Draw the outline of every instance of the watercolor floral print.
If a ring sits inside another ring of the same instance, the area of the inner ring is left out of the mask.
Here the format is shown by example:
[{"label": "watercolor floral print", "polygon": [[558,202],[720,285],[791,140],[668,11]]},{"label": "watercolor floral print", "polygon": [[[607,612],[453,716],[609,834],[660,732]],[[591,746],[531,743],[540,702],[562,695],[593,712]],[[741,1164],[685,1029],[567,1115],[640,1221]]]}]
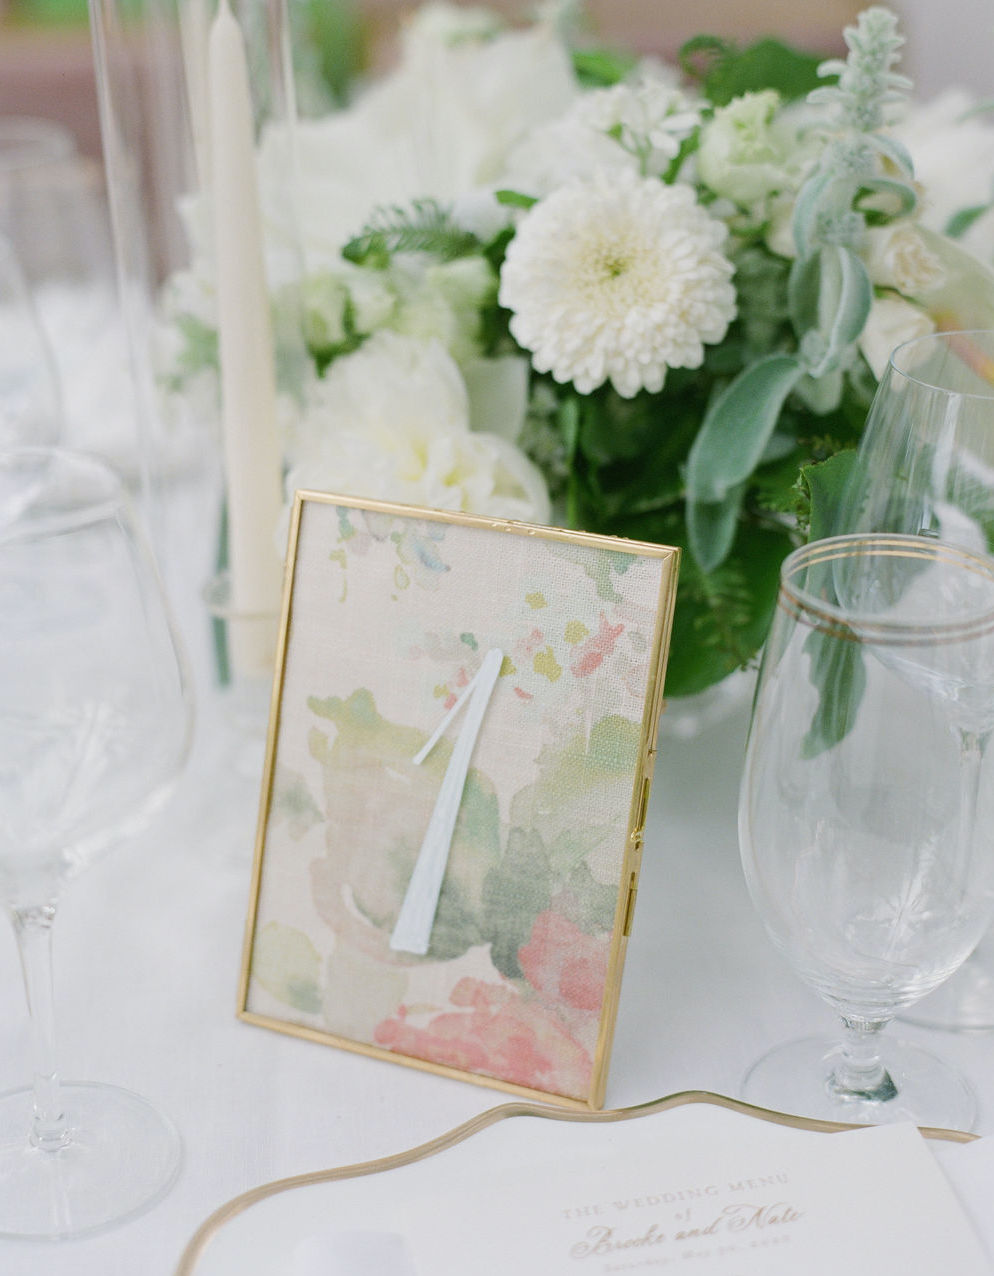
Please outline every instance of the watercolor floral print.
[{"label": "watercolor floral print", "polygon": [[[332,1039],[584,1102],[593,1092],[617,954],[617,923],[627,897],[626,844],[654,687],[671,560],[663,550],[520,534],[342,504],[305,500],[298,538],[291,618],[251,952],[248,1014],[313,1030]],[[460,727],[458,716],[420,766],[413,759],[495,646],[504,656],[471,758],[425,956],[391,949],[390,940]]]}]

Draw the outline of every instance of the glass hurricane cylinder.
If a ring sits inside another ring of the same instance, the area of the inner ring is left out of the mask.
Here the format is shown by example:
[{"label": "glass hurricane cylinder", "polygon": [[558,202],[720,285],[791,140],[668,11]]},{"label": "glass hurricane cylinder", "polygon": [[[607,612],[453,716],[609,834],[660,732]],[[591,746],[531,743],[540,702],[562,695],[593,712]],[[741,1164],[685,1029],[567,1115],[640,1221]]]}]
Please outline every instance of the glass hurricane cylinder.
[{"label": "glass hurricane cylinder", "polygon": [[[223,0],[215,12],[206,0],[90,0],[90,14],[117,265],[136,382],[154,453],[169,460],[159,467],[159,484],[175,476],[201,486],[209,516],[195,593],[223,562],[229,570],[235,614],[267,614],[278,607],[281,575],[282,425],[291,416],[300,378],[303,344],[297,305],[299,267],[294,207],[294,91],[287,0]],[[274,649],[252,627],[229,636],[233,673],[257,678],[270,670]],[[177,543],[188,545],[185,529],[168,526],[160,534],[168,567]]]},{"label": "glass hurricane cylinder", "polygon": [[[110,223],[102,171],[96,160],[79,154],[71,131],[51,121],[21,117],[0,117],[0,229],[24,281],[31,320],[24,304],[11,310],[9,288],[0,313],[3,322],[15,325],[4,330],[2,359],[7,369],[18,365],[31,371],[19,388],[28,394],[29,414],[23,414],[16,441],[29,446],[59,441],[109,458],[137,486],[143,486],[145,453],[128,370],[128,348],[117,295]],[[5,399],[11,386],[4,380]]]}]

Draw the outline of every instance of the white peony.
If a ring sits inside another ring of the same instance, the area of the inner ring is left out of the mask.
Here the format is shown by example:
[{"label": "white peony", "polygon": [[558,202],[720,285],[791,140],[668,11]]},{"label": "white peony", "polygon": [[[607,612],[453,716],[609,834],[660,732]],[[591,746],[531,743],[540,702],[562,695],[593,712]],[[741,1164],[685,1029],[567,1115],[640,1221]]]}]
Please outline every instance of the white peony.
[{"label": "white peony", "polygon": [[533,352],[533,367],[588,394],[609,379],[620,395],[630,398],[642,389],[659,392],[668,367],[699,368],[704,356],[704,345],[722,340],[735,313],[735,291],[731,281],[733,267],[720,251],[727,231],[697,204],[693,189],[684,185],[669,186],[630,172],[605,170],[563,187],[528,211],[509,246],[501,276],[500,303],[511,311],[510,330],[520,345]]},{"label": "white peony", "polygon": [[886,370],[891,354],[896,347],[908,341],[935,331],[935,324],[927,313],[903,298],[894,296],[874,298],[867,321],[859,340],[859,348],[877,379],[881,378]]},{"label": "white peony", "polygon": [[312,489],[542,523],[549,521],[549,495],[540,473],[513,444],[495,435],[471,432],[467,389],[457,366],[438,341],[424,342],[385,331],[373,335],[358,351],[334,361],[325,377],[310,387],[307,408],[290,446],[287,490]]},{"label": "white peony", "polygon": [[[409,205],[414,199],[435,198],[448,205],[463,201],[474,191],[489,191],[503,172],[509,152],[536,124],[559,116],[579,91],[567,51],[550,26],[504,32],[490,39],[454,38],[448,23],[434,20],[411,27],[398,68],[368,89],[351,107],[321,119],[301,121],[297,126],[296,209],[287,198],[285,148],[280,134],[272,129],[263,137],[259,157],[263,208],[269,239],[291,239],[298,228],[308,271],[320,270],[336,261],[341,246],[360,231],[376,208]],[[484,213],[475,206],[473,219],[479,225]]]}]

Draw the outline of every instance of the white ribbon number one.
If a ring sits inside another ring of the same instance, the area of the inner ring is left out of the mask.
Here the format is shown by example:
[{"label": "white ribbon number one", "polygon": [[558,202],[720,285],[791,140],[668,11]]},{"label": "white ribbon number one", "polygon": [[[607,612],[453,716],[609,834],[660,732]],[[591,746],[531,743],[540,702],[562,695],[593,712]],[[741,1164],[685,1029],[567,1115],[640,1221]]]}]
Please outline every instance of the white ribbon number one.
[{"label": "white ribbon number one", "polygon": [[455,743],[390,942],[391,950],[423,955],[427,953],[452,840],[473,749],[504,658],[501,649],[494,648],[487,652],[478,671],[413,761],[419,766],[431,752],[454,717],[468,701],[464,723]]}]

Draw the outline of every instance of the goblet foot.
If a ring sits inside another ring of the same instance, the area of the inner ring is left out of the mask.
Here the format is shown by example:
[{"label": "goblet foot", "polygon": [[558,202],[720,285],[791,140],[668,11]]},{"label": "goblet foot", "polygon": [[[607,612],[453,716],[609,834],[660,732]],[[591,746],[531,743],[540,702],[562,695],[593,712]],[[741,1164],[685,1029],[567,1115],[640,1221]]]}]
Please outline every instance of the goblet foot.
[{"label": "goblet foot", "polygon": [[172,1124],[143,1099],[129,1091],[97,1083],[63,1083],[61,1093],[68,1124],[67,1143],[53,1151],[34,1146],[30,1142],[33,1108],[30,1088],[0,1094],[0,1236],[23,1239],[63,1239],[95,1233],[142,1213],[163,1197],[175,1181],[181,1163],[181,1139]]},{"label": "goblet foot", "polygon": [[900,1018],[913,1024],[955,1031],[981,1030],[994,1028],[994,965],[990,948],[982,946],[951,977],[921,1001],[900,1014]]},{"label": "goblet foot", "polygon": [[969,1083],[954,1069],[926,1051],[902,1041],[882,1036],[876,1044],[887,1076],[874,1095],[844,1093],[834,1079],[842,1058],[842,1048],[837,1039],[816,1037],[797,1040],[774,1048],[753,1065],[743,1083],[742,1098],[753,1104],[810,1118],[855,1124],[881,1124],[908,1121],[917,1125],[970,1131],[977,1115],[977,1099]]}]

